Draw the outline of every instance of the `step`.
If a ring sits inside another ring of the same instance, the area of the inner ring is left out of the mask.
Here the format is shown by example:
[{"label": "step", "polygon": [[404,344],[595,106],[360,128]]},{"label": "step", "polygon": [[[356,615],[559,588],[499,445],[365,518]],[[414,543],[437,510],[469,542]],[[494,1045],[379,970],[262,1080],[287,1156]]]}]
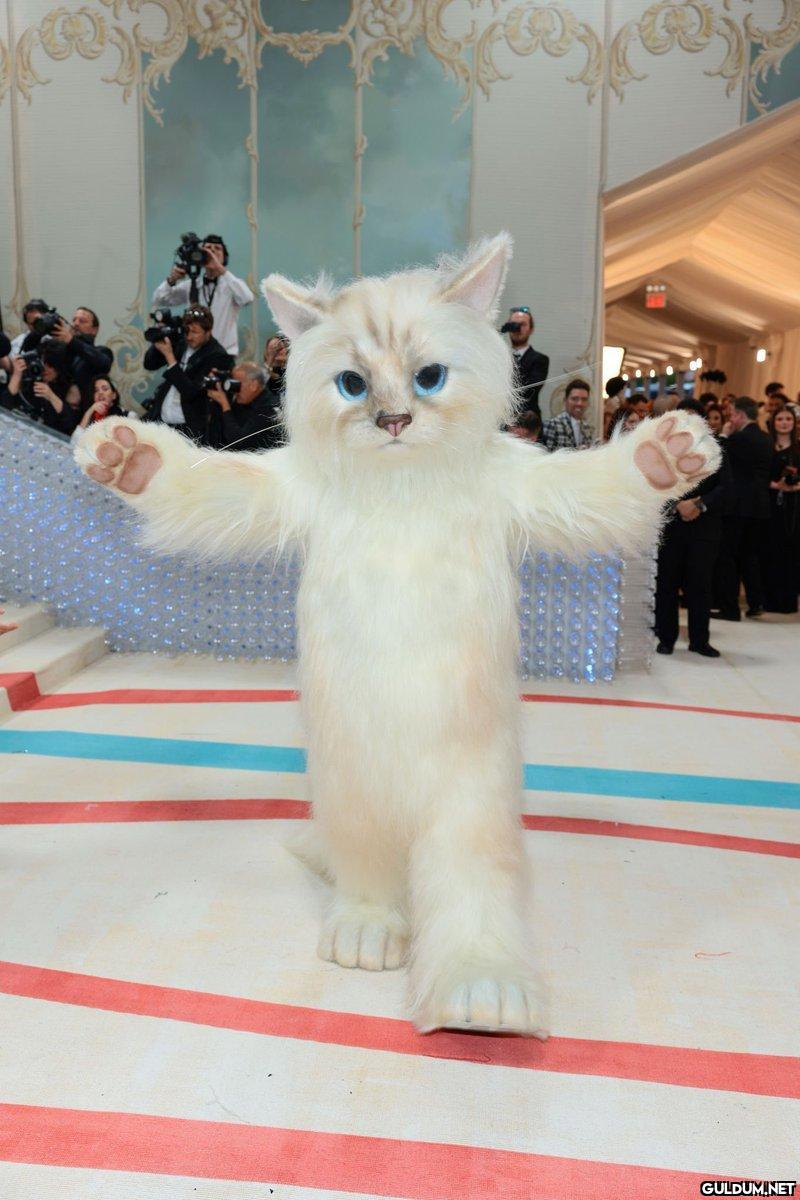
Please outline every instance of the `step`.
[{"label": "step", "polygon": [[41,694],[53,691],[72,676],[107,653],[104,629],[95,627],[70,629],[53,628],[22,644],[0,654],[0,717],[22,708]]},{"label": "step", "polygon": [[2,622],[14,622],[18,628],[2,635],[0,642],[0,653],[4,654],[12,648],[36,637],[54,626],[54,620],[43,604],[16,605],[3,602],[0,606],[3,610]]}]

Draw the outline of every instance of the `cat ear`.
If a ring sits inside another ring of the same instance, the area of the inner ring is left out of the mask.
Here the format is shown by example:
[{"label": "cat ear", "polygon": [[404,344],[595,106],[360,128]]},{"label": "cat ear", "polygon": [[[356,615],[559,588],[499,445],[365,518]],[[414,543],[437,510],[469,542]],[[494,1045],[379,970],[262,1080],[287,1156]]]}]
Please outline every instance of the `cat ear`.
[{"label": "cat ear", "polygon": [[446,281],[441,296],[445,301],[464,304],[478,311],[491,320],[496,316],[498,302],[504,286],[513,246],[512,238],[508,233],[503,232],[491,239],[487,239],[479,243],[470,250],[466,258]]},{"label": "cat ear", "polygon": [[290,340],[305,332],[320,321],[326,312],[326,293],[322,279],[315,288],[308,288],[294,282],[274,272],[264,279],[261,286],[263,294],[269,306],[278,327]]}]

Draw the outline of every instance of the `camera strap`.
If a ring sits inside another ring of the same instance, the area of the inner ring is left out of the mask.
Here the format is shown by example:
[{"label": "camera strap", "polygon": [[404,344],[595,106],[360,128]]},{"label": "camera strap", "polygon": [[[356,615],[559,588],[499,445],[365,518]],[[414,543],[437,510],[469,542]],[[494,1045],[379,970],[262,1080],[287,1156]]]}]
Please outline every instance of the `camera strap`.
[{"label": "camera strap", "polygon": [[219,281],[218,277],[210,281],[204,277],[201,284],[203,299],[206,307],[210,308],[212,304],[213,300]]}]

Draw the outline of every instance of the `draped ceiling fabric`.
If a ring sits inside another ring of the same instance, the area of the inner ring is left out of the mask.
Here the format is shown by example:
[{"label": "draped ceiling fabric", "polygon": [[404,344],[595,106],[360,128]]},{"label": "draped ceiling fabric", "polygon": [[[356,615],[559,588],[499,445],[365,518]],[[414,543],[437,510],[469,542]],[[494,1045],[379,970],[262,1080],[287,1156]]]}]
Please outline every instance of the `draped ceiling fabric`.
[{"label": "draped ceiling fabric", "polygon": [[[760,393],[769,378],[782,379],[788,387],[800,388],[800,102],[796,102],[684,157],[605,194],[605,257],[606,343],[626,347],[625,368],[686,367],[699,353],[707,364],[725,369],[734,390]],[[645,288],[648,281],[667,284],[667,307],[663,310],[645,309]],[[766,363],[756,366],[755,348],[763,346],[771,353]]]}]

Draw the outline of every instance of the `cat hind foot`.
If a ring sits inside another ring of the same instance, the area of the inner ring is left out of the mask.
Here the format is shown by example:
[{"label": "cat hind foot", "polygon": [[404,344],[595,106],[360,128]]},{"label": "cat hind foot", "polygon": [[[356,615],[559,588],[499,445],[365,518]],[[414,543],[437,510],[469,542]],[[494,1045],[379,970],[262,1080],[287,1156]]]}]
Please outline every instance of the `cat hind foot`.
[{"label": "cat hind foot", "polygon": [[528,984],[518,979],[476,975],[449,988],[440,989],[439,998],[421,1006],[416,1023],[421,1033],[427,1033],[439,1028],[477,1032],[509,1033],[546,1039],[548,1035],[537,1019],[534,989]]},{"label": "cat hind foot", "polygon": [[407,958],[408,934],[405,922],[395,911],[375,905],[355,903],[351,905],[336,904],[324,922],[318,945],[318,957],[347,968],[359,968],[375,971],[399,969]]}]

